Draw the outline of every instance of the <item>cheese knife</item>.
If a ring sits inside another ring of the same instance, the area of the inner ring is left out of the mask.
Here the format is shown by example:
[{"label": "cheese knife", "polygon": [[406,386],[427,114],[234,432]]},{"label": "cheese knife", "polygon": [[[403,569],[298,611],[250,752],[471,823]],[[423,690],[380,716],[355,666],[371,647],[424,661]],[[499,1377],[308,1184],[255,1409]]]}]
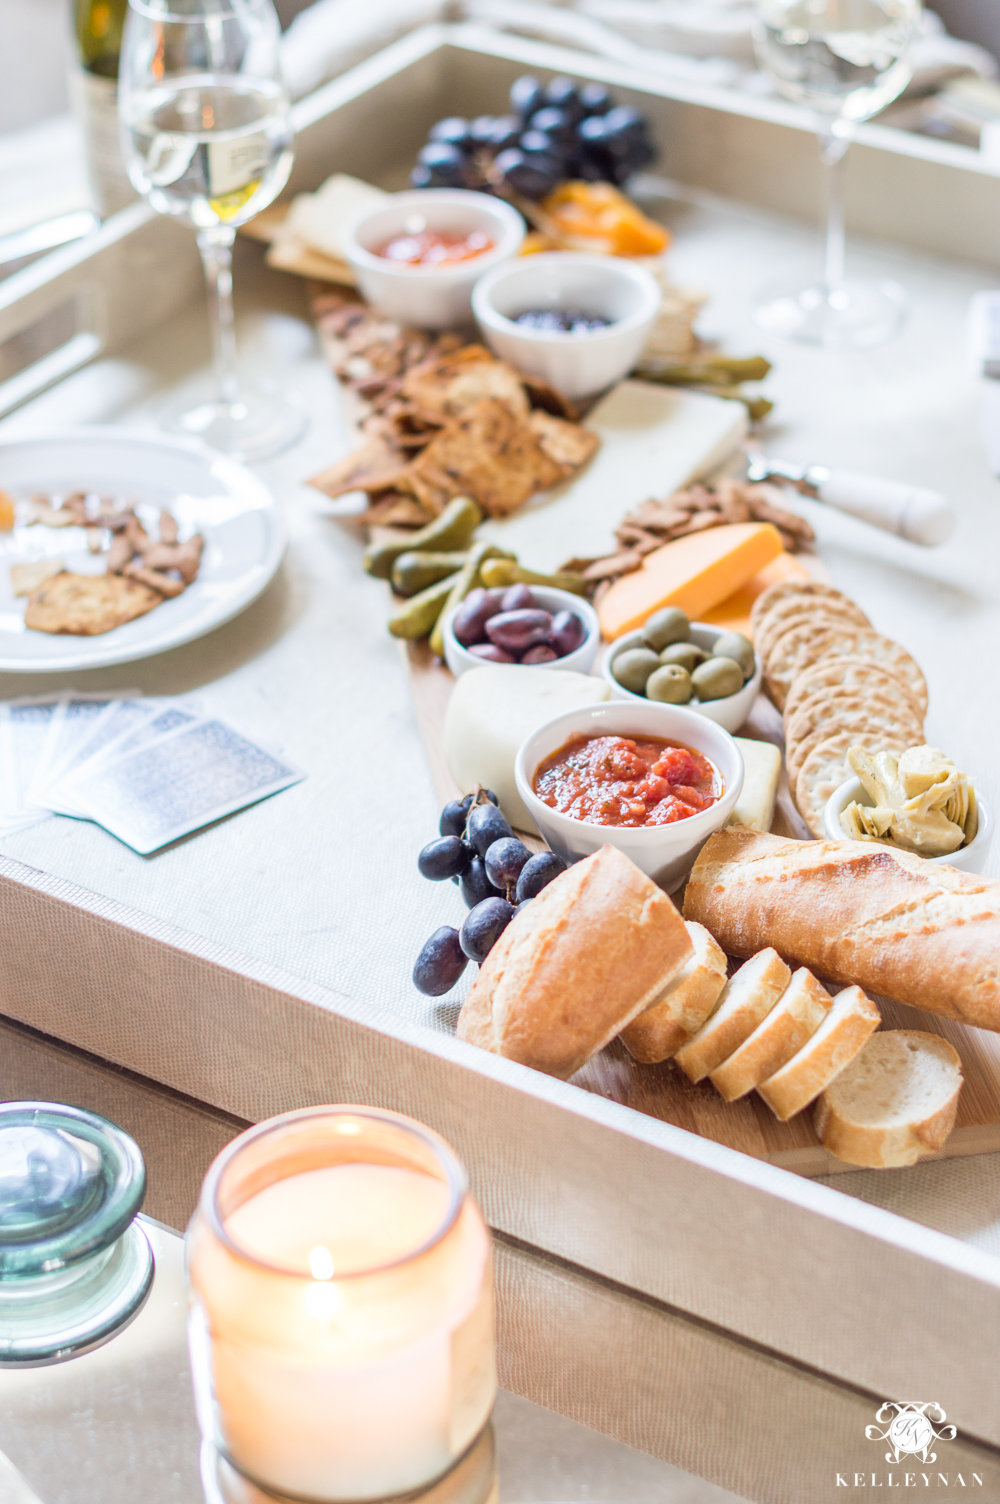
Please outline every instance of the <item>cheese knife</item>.
[{"label": "cheese knife", "polygon": [[800,465],[769,458],[759,451],[748,451],[747,479],[752,482],[776,481],[793,487],[804,495],[850,515],[866,523],[920,545],[930,547],[940,545],[952,534],[956,520],[954,508],[942,494],[929,489],[847,471],[833,471],[819,464]]}]

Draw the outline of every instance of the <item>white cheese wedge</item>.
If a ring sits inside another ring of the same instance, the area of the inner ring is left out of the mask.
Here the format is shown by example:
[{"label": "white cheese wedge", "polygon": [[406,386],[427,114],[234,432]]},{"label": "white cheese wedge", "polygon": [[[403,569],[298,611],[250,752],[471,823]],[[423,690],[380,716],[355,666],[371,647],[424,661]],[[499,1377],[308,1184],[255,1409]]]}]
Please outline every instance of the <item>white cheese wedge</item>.
[{"label": "white cheese wedge", "polygon": [[517,791],[514,773],[515,757],[522,743],[539,727],[561,714],[608,700],[611,688],[600,678],[564,670],[542,670],[531,666],[509,665],[469,670],[458,679],[446,713],[444,743],[446,761],[450,772],[464,794],[472,791],[478,782],[497,793],[501,809],[513,826],[531,832],[537,829]]},{"label": "white cheese wedge", "polygon": [[744,781],[740,796],[729,823],[767,832],[771,829],[781,770],[781,754],[779,748],[770,742],[737,737],[735,741],[744,761]]}]

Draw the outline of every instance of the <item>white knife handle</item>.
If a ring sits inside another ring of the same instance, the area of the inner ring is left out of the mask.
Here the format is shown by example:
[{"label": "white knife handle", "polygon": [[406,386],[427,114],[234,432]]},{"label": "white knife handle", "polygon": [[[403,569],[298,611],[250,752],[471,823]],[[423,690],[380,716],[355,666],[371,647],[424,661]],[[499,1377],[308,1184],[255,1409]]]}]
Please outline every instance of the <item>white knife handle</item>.
[{"label": "white knife handle", "polygon": [[928,489],[849,472],[829,472],[822,479],[816,472],[820,467],[814,467],[810,480],[815,476],[815,489],[820,500],[865,522],[924,546],[933,546],[943,543],[952,533],[956,520],[953,508],[944,496]]}]

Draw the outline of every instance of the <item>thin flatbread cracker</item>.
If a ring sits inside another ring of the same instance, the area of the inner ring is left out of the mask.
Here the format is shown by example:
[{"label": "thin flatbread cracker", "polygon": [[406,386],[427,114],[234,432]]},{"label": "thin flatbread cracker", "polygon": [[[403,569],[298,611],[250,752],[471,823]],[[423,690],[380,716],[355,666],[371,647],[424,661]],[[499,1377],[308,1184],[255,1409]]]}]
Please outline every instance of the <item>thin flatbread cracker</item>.
[{"label": "thin flatbread cracker", "polygon": [[455,352],[433,358],[414,367],[407,373],[401,385],[401,395],[411,403],[418,417],[425,422],[442,426],[487,399],[499,400],[515,417],[526,419],[530,410],[528,398],[515,370],[497,359],[482,345],[469,345]]},{"label": "thin flatbread cracker", "polygon": [[92,636],[100,635],[143,615],[161,603],[163,598],[159,592],[140,582],[117,575],[81,575],[64,572],[42,585],[29,600],[25,618],[26,628],[56,634]]},{"label": "thin flatbread cracker", "polygon": [[470,495],[490,517],[504,517],[517,510],[536,493],[564,479],[563,469],[543,450],[530,424],[515,417],[501,401],[487,398],[442,431],[408,467],[414,493],[426,505],[425,489],[434,497],[444,494],[448,498],[460,495]]},{"label": "thin flatbread cracker", "polygon": [[533,410],[529,422],[543,450],[562,470],[564,477],[568,477],[587,463],[600,445],[599,436],[594,432],[576,423],[566,421],[541,410]]},{"label": "thin flatbread cracker", "polygon": [[47,580],[64,571],[66,567],[63,559],[48,558],[39,560],[11,565],[10,574],[12,590],[15,597],[31,596]]},{"label": "thin flatbread cracker", "polygon": [[375,441],[349,455],[310,480],[308,484],[320,490],[330,498],[336,498],[354,491],[376,492],[397,489],[406,469],[407,460],[380,441]]},{"label": "thin flatbread cracker", "polygon": [[923,714],[907,685],[895,674],[886,667],[860,655],[842,655],[824,660],[802,671],[793,682],[784,707],[786,722],[790,721],[798,709],[805,701],[827,689],[850,689],[865,696],[874,689],[895,697],[903,704],[907,703],[922,725]]}]

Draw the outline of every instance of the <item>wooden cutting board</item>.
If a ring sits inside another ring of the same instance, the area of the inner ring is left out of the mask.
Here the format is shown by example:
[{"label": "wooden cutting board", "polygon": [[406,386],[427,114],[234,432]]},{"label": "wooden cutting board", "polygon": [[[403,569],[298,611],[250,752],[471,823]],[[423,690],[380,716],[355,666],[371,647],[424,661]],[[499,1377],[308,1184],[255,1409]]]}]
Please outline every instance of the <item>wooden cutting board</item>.
[{"label": "wooden cutting board", "polygon": [[[572,1080],[579,1087],[788,1170],[810,1177],[852,1170],[820,1145],[808,1111],[786,1124],[778,1123],[758,1094],[727,1105],[708,1081],[694,1085],[670,1061],[653,1067],[636,1064],[617,1040],[587,1064]],[[886,1028],[910,1027],[941,1035],[953,1045],[964,1062],[965,1078],[956,1127],[939,1158],[988,1153],[1000,1149],[1000,1037],[878,998]],[[436,794],[442,805],[461,794],[446,766],[443,742],[444,713],[455,681],[447,668],[434,657],[426,643],[403,645],[417,723],[427,756]],[[740,735],[776,742],[783,749],[781,716],[762,694]],[[775,834],[803,840],[810,835],[793,806],[784,773],[772,829]],[[810,561],[814,573],[823,573],[818,560]]]}]

